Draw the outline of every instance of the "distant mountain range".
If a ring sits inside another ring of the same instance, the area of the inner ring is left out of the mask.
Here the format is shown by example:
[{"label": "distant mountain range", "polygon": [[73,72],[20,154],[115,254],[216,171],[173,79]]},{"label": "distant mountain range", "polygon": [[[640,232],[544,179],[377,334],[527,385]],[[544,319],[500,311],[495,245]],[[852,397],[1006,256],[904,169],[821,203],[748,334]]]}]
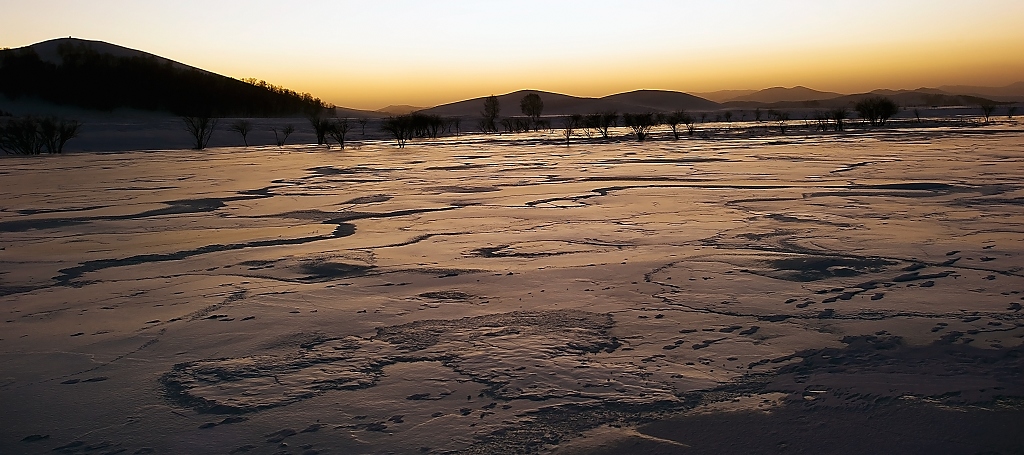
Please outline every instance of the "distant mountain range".
[{"label": "distant mountain range", "polygon": [[[0,93],[12,99],[27,96],[58,104],[105,110],[123,107],[180,114],[203,109],[221,115],[296,115],[319,101],[307,94],[301,94],[265,83],[233,79],[141,51],[99,41],[61,38],[21,48],[0,51]],[[885,95],[903,106],[934,106],[975,105],[991,102],[1024,102],[1024,85],[1024,81],[1002,87],[948,86],[910,90],[878,90],[854,95],[820,91],[805,87],[773,87],[761,90],[728,90],[694,94],[662,90],[639,90],[600,97],[580,97],[537,90],[521,90],[497,96],[504,117],[521,115],[520,100],[528,93],[537,93],[544,103],[543,115],[561,115],[603,112],[668,112],[678,110],[701,111],[766,108],[797,109],[849,107],[865,97]],[[348,117],[379,117],[419,112],[449,116],[478,117],[482,109],[485,96],[426,108],[407,105],[391,105],[376,111],[336,107],[336,115]]]}]

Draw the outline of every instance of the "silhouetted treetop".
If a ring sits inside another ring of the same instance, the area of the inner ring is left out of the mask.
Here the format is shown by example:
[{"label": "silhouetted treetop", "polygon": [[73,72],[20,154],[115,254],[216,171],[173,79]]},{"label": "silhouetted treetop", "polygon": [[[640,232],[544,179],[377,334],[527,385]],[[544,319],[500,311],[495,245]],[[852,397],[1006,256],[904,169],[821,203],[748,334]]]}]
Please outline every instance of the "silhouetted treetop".
[{"label": "silhouetted treetop", "polygon": [[520,104],[521,112],[535,121],[541,116],[544,108],[544,103],[538,94],[533,93],[529,93],[522,98]]},{"label": "silhouetted treetop", "polygon": [[53,103],[100,110],[123,108],[170,112],[177,115],[250,116],[289,115],[308,111],[310,107],[324,105],[319,99],[256,80],[238,80],[148,56],[119,56],[97,52],[86,46],[64,43],[57,48],[62,64],[45,61],[31,48],[0,51],[0,92],[13,99],[26,96],[38,98]]}]

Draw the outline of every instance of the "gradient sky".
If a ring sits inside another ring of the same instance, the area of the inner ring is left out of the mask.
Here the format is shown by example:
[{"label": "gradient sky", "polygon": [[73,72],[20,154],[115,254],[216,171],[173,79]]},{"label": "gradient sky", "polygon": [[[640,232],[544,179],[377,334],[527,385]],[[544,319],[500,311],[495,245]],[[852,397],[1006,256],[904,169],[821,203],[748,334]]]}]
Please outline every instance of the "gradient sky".
[{"label": "gradient sky", "polygon": [[950,84],[1004,85],[1024,79],[1024,0],[870,0],[590,1],[522,0],[504,2],[447,0],[279,1],[0,0],[0,47],[19,47],[54,38],[67,36],[104,41],[152,53],[235,78],[253,77],[316,96],[341,106],[376,109],[390,104],[431,105],[527,88],[585,96],[599,96],[642,88],[696,92],[803,85],[822,90],[850,93],[880,88],[912,88]]}]

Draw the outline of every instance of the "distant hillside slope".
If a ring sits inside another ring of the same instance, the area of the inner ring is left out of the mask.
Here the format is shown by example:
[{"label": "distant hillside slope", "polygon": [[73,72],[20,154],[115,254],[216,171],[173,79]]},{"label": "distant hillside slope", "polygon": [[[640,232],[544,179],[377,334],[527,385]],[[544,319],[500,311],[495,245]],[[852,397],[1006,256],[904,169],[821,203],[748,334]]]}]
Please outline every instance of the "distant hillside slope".
[{"label": "distant hillside slope", "polygon": [[718,103],[722,103],[731,100],[757,92],[757,90],[719,90],[712,92],[693,92],[693,95]]},{"label": "distant hillside slope", "polygon": [[15,49],[0,51],[0,92],[12,99],[24,97],[35,98],[56,104],[107,111],[122,108],[169,112],[178,115],[208,114],[213,115],[276,116],[296,114],[322,104],[320,99],[255,80],[245,82],[192,67],[147,53],[103,42],[64,38]]},{"label": "distant hillside slope", "polygon": [[[522,90],[497,96],[501,108],[500,117],[521,116],[520,102],[525,95],[532,93],[539,95],[544,104],[543,115],[559,115],[584,114],[615,111],[619,113],[634,112],[667,112],[680,109],[695,110],[718,109],[718,104],[702,98],[679,92],[652,90],[641,90],[617,94],[599,98],[579,97],[536,90]],[[422,112],[449,116],[480,117],[486,96],[447,104],[423,110]]]},{"label": "distant hillside slope", "polygon": [[736,97],[728,101],[751,101],[763,103],[796,102],[800,102],[816,100],[825,100],[839,97],[844,95],[839,93],[819,91],[802,86],[796,86],[791,88],[779,87],[774,87],[765,89],[752,93]]},{"label": "distant hillside slope", "polygon": [[891,99],[901,106],[906,107],[935,107],[958,106],[975,106],[995,102],[989,98],[967,95],[958,95],[950,94],[934,89],[900,90],[887,90],[881,89],[866,93],[855,94],[817,100],[773,102],[772,103],[749,101],[731,101],[722,104],[723,108],[736,109],[770,108],[779,109],[800,109],[804,108],[819,109],[827,109],[843,107],[852,108],[858,102],[865,98],[877,96],[884,96]]},{"label": "distant hillside slope", "polygon": [[990,99],[977,96],[950,94],[935,90],[923,89],[915,90],[878,90],[868,93],[849,95],[828,100],[832,105],[852,105],[865,98],[879,95],[888,97],[901,106],[909,107],[920,106],[938,107],[943,106],[974,106],[982,104],[993,103]]},{"label": "distant hillside slope", "polygon": [[998,87],[967,86],[961,85],[940,86],[938,89],[948,93],[954,93],[989,98],[997,101],[1012,102],[1024,102],[1024,81],[1020,81],[1006,86]]},{"label": "distant hillside slope", "polygon": [[389,105],[385,107],[377,110],[376,112],[386,115],[403,115],[422,110],[427,109],[426,107],[421,107],[409,105]]},{"label": "distant hillside slope", "polygon": [[602,100],[642,107],[655,112],[669,112],[677,110],[712,110],[720,107],[718,103],[686,93],[660,90],[637,90],[603,97]]}]

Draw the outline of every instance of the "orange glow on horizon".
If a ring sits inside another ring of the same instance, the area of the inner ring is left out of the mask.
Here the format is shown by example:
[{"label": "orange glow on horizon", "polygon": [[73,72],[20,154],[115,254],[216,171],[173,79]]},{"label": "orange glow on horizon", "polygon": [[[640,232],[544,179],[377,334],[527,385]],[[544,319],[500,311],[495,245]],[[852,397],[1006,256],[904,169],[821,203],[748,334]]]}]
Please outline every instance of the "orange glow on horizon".
[{"label": "orange glow on horizon", "polygon": [[667,89],[693,93],[801,85],[826,92],[857,93],[881,88],[908,89],[946,85],[1007,85],[1024,79],[1024,5],[1019,0],[924,0],[832,2],[802,0],[707,2],[684,0],[603,0],[546,2],[542,0],[522,0],[514,6],[465,0],[356,2],[352,1],[305,0],[286,10],[277,2],[251,0],[242,8],[232,2],[179,1],[170,3],[100,0],[68,3],[54,0],[6,4],[0,27],[5,31],[0,46],[17,47],[65,35],[100,40],[148,52],[232,77],[262,79],[349,108],[376,109],[393,104],[430,106],[527,88],[593,98],[636,89]]}]

